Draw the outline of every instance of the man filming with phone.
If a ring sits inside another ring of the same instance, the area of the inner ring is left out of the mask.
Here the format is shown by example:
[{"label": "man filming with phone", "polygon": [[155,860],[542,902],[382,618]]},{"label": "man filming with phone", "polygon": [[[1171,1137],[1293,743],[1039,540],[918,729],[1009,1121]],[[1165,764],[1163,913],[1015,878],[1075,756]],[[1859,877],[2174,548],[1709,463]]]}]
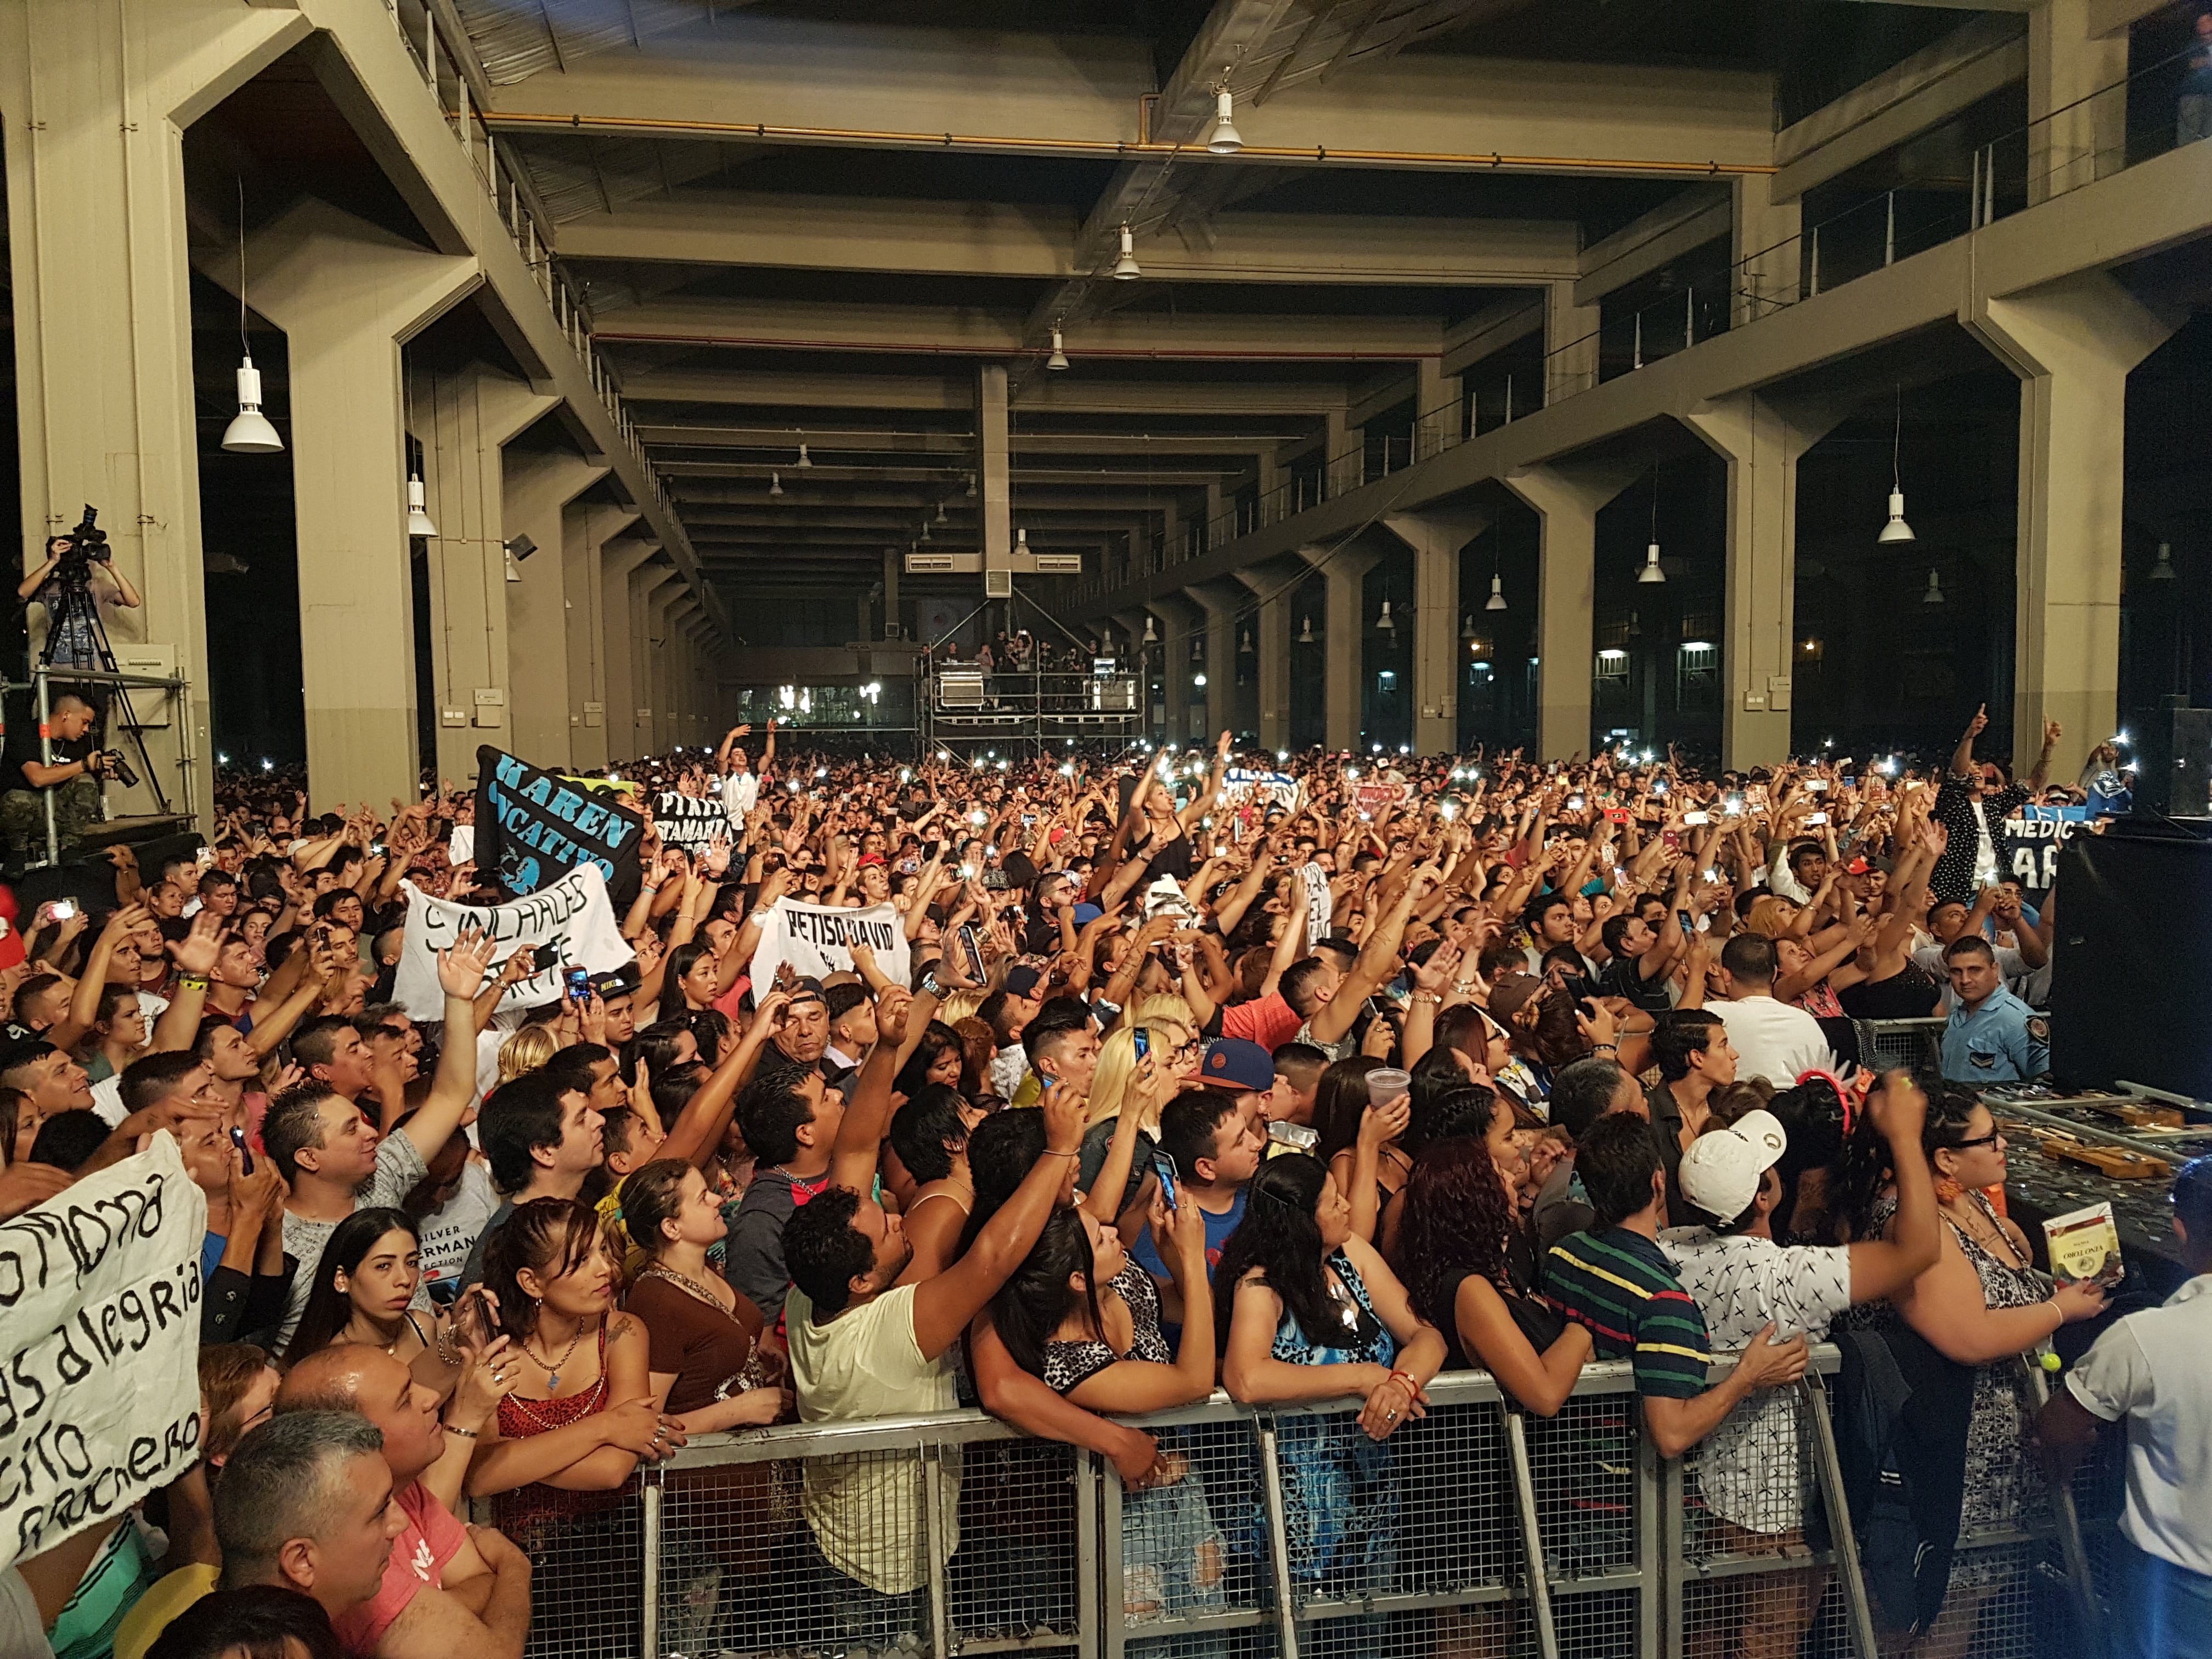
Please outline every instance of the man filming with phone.
[{"label": "man filming with phone", "polygon": [[64,856],[80,842],[87,828],[100,820],[101,782],[123,775],[115,752],[91,748],[88,741],[98,712],[83,694],[64,691],[52,701],[48,721],[52,760],[42,757],[37,721],[29,709],[9,700],[3,749],[0,747],[0,842],[11,863],[19,866],[28,859],[34,846],[43,852],[47,797],[52,799],[58,851]]}]

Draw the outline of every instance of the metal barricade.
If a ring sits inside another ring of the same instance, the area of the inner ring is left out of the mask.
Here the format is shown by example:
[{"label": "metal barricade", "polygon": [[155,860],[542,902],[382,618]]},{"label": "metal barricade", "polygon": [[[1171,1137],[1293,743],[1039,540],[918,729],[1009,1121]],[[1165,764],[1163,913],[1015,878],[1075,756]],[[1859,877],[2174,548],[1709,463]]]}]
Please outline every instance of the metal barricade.
[{"label": "metal barricade", "polygon": [[[1681,1463],[1663,1463],[1639,1428],[1630,1366],[1592,1363],[1556,1418],[1514,1412],[1486,1372],[1446,1373],[1433,1382],[1429,1415],[1376,1446],[1357,1426],[1358,1400],[1255,1408],[1224,1399],[1132,1421],[1156,1436],[1176,1480],[1131,1492],[1095,1454],[1030,1438],[978,1411],[705,1436],[585,1516],[524,1540],[539,1570],[529,1653],[539,1659],[601,1659],[1072,1650],[1078,1659],[1620,1659],[1782,1651],[1874,1659],[1872,1626],[1847,1524],[1821,1536],[1818,1522],[1844,1512],[1822,1377],[1838,1360],[1823,1346],[1799,1391],[1771,1396],[1746,1431]],[[1770,1479],[1790,1486],[1789,1515],[1744,1495]],[[1791,1630],[1800,1638],[1769,1649],[1761,1632]]]},{"label": "metal barricade", "polygon": [[1861,1066],[1877,1073],[1902,1066],[1917,1073],[1940,1073],[1942,1036],[1948,1022],[1942,1018],[1853,1021],[1853,1027],[1857,1041]]}]

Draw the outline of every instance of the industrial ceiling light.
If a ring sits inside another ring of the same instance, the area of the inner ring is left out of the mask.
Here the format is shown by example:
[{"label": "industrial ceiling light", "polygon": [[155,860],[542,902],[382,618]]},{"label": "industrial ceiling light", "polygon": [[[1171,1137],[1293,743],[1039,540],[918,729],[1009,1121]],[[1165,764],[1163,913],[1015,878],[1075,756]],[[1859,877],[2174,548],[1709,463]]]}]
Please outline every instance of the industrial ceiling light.
[{"label": "industrial ceiling light", "polygon": [[[1878,544],[1911,544],[1917,538],[1904,518],[1905,497],[1901,489],[1900,456],[1901,449],[1901,414],[1902,395],[1900,384],[1898,392],[1896,422],[1893,432],[1893,489],[1888,496],[1888,520],[1878,534]],[[1928,602],[1940,603],[1940,598]]]},{"label": "industrial ceiling light", "polygon": [[421,477],[410,475],[407,483],[408,522],[407,532],[410,538],[435,538],[439,533],[435,525],[425,511],[425,486]]},{"label": "industrial ceiling light", "polygon": [[1056,323],[1051,331],[1051,351],[1045,366],[1048,371],[1065,371],[1070,368],[1070,362],[1065,352],[1063,335],[1060,326]]},{"label": "industrial ceiling light", "polygon": [[1310,644],[1318,642],[1314,631],[1312,618],[1310,615],[1304,619],[1303,631],[1299,637],[1298,642]]},{"label": "industrial ceiling light", "polygon": [[966,496],[969,499],[974,499],[977,495],[977,488],[976,475],[971,471],[967,475]]},{"label": "industrial ceiling light", "polygon": [[1478,637],[1474,619],[1472,613],[1468,613],[1464,617],[1460,636],[1462,640],[1472,641]]},{"label": "industrial ceiling light", "polygon": [[1637,579],[1639,583],[1652,584],[1663,584],[1667,578],[1661,566],[1661,552],[1656,533],[1656,513],[1658,496],[1658,467],[1655,461],[1654,467],[1650,539],[1647,548],[1645,562]]},{"label": "industrial ceiling light", "polygon": [[1142,276],[1141,270],[1134,258],[1133,236],[1130,226],[1124,222],[1119,228],[1119,258],[1111,272],[1113,279],[1121,281],[1135,280]]},{"label": "industrial ceiling light", "polygon": [[239,410],[224,432],[221,446],[226,452],[259,454],[283,453],[283,441],[261,410],[262,392],[261,377],[248,351],[235,375]]},{"label": "industrial ceiling light", "polygon": [[1923,603],[1926,605],[1941,605],[1946,604],[1946,597],[1941,588],[1938,572],[1931,568],[1929,576],[1928,586],[1923,596]]},{"label": "industrial ceiling light", "polygon": [[1386,598],[1382,602],[1380,613],[1376,625],[1377,631],[1395,634],[1396,625],[1392,617],[1389,599]]},{"label": "industrial ceiling light", "polygon": [[1158,643],[1158,639],[1153,619],[1148,613],[1146,622],[1146,628],[1142,642],[1147,644]]},{"label": "industrial ceiling light", "polygon": [[1484,608],[1489,611],[1503,611],[1508,608],[1506,600],[1502,592],[1502,574],[1493,571],[1492,585],[1490,595]]},{"label": "industrial ceiling light", "polygon": [[1232,95],[1227,82],[1225,77],[1217,89],[1216,116],[1214,124],[1206,143],[1208,152],[1217,155],[1231,155],[1241,150],[1243,142],[1232,122]]},{"label": "industrial ceiling light", "polygon": [[919,540],[925,544],[932,540],[930,521],[925,519],[921,525]]},{"label": "industrial ceiling light", "polygon": [[2171,546],[2169,543],[2160,543],[2158,547],[2153,569],[2148,574],[2148,580],[2172,580],[2177,579],[2178,574],[2172,562]]},{"label": "industrial ceiling light", "polygon": [[798,456],[795,465],[797,469],[805,470],[812,466],[807,444],[803,440],[798,446]]},{"label": "industrial ceiling light", "polygon": [[1191,660],[1194,664],[1201,663],[1205,660],[1204,652],[1201,640],[1199,635],[1194,634],[1191,641]]},{"label": "industrial ceiling light", "polygon": [[1252,633],[1249,629],[1243,632],[1239,652],[1239,655],[1253,655],[1255,651]]},{"label": "industrial ceiling light", "polygon": [[1026,554],[1029,550],[1025,527],[1021,527],[1017,530],[1016,552]]},{"label": "industrial ceiling light", "polygon": [[940,500],[937,504],[934,522],[939,525],[944,525],[949,522],[944,501]]},{"label": "industrial ceiling light", "polygon": [[768,495],[772,499],[781,498],[784,493],[781,485],[779,472],[771,471],[771,483]]},{"label": "industrial ceiling light", "polygon": [[285,448],[281,438],[261,410],[262,389],[259,374],[252,363],[247,336],[246,233],[242,177],[239,182],[240,234],[240,276],[239,289],[242,363],[235,376],[239,410],[222,435],[222,447],[227,452],[244,453],[278,453]]}]

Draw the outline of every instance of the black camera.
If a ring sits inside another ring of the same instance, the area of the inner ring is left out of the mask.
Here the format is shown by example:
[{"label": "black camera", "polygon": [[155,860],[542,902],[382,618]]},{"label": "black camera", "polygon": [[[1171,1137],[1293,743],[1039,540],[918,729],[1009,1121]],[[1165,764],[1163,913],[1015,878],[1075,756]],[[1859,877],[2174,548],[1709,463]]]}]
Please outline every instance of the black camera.
[{"label": "black camera", "polygon": [[118,780],[127,787],[136,787],[139,781],[138,777],[118,750],[110,749],[99,753],[103,775]]},{"label": "black camera", "polygon": [[112,551],[106,533],[96,526],[97,509],[87,502],[79,523],[67,535],[68,546],[61,556],[64,571],[73,567],[81,569],[90,562],[106,563],[112,560]]}]

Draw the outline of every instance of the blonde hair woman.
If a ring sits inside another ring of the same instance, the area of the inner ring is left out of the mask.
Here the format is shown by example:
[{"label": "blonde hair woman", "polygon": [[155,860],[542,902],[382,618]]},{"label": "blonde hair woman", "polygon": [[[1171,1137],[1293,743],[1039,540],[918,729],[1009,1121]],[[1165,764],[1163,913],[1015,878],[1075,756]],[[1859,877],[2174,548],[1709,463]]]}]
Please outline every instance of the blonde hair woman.
[{"label": "blonde hair woman", "polygon": [[975,1017],[989,992],[985,988],[960,988],[951,991],[940,1004],[935,1018],[943,1023],[957,1028],[961,1020]]},{"label": "blonde hair woman", "polygon": [[[1116,1030],[1101,1046],[1088,1103],[1087,1121],[1091,1127],[1118,1117],[1131,1096],[1131,1087],[1139,1069],[1136,1036],[1141,1031],[1147,1053],[1155,1057],[1155,1066],[1178,1079],[1199,1065],[1199,1046],[1191,1025],[1164,1019],[1133,1027],[1125,1025]],[[1146,1136],[1158,1136],[1159,1102],[1152,1102],[1140,1109],[1138,1127]]]},{"label": "blonde hair woman", "polygon": [[504,1084],[547,1064],[559,1047],[550,1027],[537,1024],[518,1029],[501,1043],[498,1054],[499,1083]]}]

